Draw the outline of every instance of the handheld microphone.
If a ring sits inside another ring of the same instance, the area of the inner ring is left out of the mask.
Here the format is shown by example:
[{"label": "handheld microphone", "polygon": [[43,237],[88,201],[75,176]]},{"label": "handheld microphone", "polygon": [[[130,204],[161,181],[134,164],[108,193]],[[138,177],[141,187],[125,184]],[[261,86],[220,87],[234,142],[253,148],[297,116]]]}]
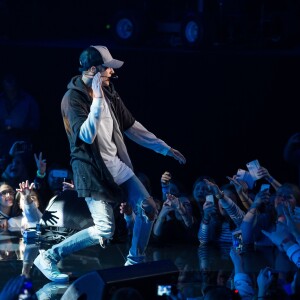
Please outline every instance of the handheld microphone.
[{"label": "handheld microphone", "polygon": [[118,75],[113,74],[109,77],[110,76],[100,76],[104,78],[114,79],[118,79]]}]

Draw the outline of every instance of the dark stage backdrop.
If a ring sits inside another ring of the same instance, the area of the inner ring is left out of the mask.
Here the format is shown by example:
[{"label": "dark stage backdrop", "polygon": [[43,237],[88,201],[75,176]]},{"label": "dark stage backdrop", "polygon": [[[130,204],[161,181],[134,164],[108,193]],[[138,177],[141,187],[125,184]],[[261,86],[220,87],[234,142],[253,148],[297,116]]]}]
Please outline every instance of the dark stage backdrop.
[{"label": "dark stage backdrop", "polygon": [[[149,130],[183,153],[187,159],[187,164],[182,166],[169,157],[164,157],[129,141],[127,145],[136,170],[145,172],[151,179],[155,194],[160,195],[160,176],[166,170],[172,172],[176,178],[183,182],[186,188],[190,192],[194,180],[200,175],[209,175],[215,178],[219,184],[227,183],[225,176],[231,176],[240,168],[246,168],[246,162],[256,159],[281,181],[297,181],[297,171],[283,160],[283,148],[290,135],[300,130],[297,104],[299,97],[298,76],[300,65],[300,51],[267,50],[261,51],[235,51],[231,50],[195,51],[172,49],[119,48],[111,46],[110,50],[114,57],[125,61],[124,67],[117,71],[119,78],[115,83],[117,89],[123,100],[136,118]],[[60,113],[60,103],[68,82],[72,76],[78,74],[78,58],[81,50],[93,43],[89,41],[67,45],[1,45],[1,76],[7,71],[14,71],[21,79],[23,87],[36,97],[40,106],[42,127],[35,145],[36,151],[42,151],[49,165],[55,161],[68,166],[69,162],[69,148]],[[97,44],[105,44],[100,39]]]}]

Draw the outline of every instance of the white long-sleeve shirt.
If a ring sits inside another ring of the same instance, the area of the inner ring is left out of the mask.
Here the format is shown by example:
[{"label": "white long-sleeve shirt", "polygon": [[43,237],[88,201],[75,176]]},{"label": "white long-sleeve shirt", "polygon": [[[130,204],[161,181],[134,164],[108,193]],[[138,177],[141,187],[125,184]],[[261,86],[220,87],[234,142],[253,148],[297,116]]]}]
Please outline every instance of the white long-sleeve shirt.
[{"label": "white long-sleeve shirt", "polygon": [[[113,118],[105,98],[94,98],[90,110],[88,117],[82,125],[80,129],[79,138],[89,144],[93,143],[97,135],[98,146],[103,160],[113,177],[115,182],[120,185],[134,175],[130,165],[128,165],[119,158],[117,154],[118,150],[113,138],[114,122]],[[126,136],[138,144],[163,155],[167,154],[170,148],[166,143],[147,130],[142,124],[137,121],[135,121],[131,127],[124,132]]]}]

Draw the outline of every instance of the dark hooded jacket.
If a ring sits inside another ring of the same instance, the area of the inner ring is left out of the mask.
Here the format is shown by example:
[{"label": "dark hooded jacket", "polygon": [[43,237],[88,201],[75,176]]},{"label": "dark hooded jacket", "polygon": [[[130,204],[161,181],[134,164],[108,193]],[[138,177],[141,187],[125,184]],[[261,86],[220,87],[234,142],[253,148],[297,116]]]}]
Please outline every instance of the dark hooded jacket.
[{"label": "dark hooded jacket", "polygon": [[[80,76],[73,77],[68,85],[68,89],[63,98],[61,104],[61,111],[65,128],[70,146],[71,164],[74,176],[74,183],[79,197],[100,197],[101,200],[112,202],[121,201],[121,191],[106,166],[100,154],[96,137],[92,144],[87,144],[79,138],[79,134],[81,126],[88,117],[93,99],[88,92],[92,90],[85,85]],[[122,133],[132,126],[135,121],[135,119],[126,107],[111,83],[110,86],[103,89],[110,111],[114,116]]]}]

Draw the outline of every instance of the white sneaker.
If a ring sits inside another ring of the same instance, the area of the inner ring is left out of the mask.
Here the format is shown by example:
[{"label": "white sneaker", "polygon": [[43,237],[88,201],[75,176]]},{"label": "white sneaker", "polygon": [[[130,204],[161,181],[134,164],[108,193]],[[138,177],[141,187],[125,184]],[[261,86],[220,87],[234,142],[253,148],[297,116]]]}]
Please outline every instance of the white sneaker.
[{"label": "white sneaker", "polygon": [[59,270],[55,262],[48,257],[47,256],[44,251],[37,256],[37,257],[34,261],[34,265],[50,280],[56,282],[68,282],[70,277],[66,274],[62,274]]}]

